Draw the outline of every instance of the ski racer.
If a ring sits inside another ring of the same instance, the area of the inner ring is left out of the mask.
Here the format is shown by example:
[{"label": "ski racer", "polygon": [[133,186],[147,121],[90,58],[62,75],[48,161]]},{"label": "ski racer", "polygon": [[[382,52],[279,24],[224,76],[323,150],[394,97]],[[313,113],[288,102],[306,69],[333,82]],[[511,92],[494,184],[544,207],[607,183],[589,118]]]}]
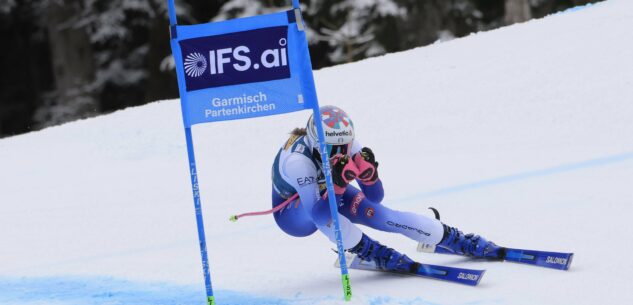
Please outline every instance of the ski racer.
[{"label": "ski racer", "polygon": [[[364,234],[357,225],[364,225],[378,230],[401,234],[417,242],[442,249],[451,253],[480,258],[498,259],[502,257],[504,249],[477,235],[465,234],[453,227],[448,226],[433,218],[418,214],[389,208],[382,203],[384,195],[383,185],[377,170],[378,163],[372,149],[363,147],[355,137],[354,126],[349,116],[340,108],[333,106],[324,106],[320,108],[321,120],[310,117],[305,128],[296,128],[276,155],[272,169],[272,202],[275,221],[285,233],[298,237],[306,237],[318,230],[332,241],[336,242],[330,213],[315,124],[323,124],[330,163],[338,208],[341,233],[344,249],[359,256],[362,260],[373,261],[383,270],[404,272],[414,270],[418,264],[406,256],[384,245]],[[359,188],[349,184],[355,180],[358,184]]]}]

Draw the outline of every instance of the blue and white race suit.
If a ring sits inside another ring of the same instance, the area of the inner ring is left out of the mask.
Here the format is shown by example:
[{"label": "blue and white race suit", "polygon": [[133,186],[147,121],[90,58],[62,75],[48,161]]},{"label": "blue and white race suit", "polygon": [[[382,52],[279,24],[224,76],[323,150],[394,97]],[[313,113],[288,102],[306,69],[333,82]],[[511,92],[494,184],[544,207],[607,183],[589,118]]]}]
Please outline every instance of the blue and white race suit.
[{"label": "blue and white race suit", "polygon": [[[273,184],[272,199],[273,208],[298,193],[298,198],[279,211],[274,213],[274,217],[279,227],[290,236],[304,237],[310,235],[318,229],[335,243],[334,229],[331,223],[331,216],[326,195],[325,179],[321,169],[321,158],[308,137],[293,134],[282,147],[275,158],[272,170],[272,180]],[[343,195],[337,195],[339,219],[344,248],[351,249],[361,241],[362,231],[354,224],[362,224],[378,230],[402,234],[416,241],[435,246],[441,241],[444,232],[443,225],[436,219],[413,213],[390,209],[382,204],[384,192],[380,179],[374,184],[368,186],[357,180],[360,189],[348,184]],[[363,148],[355,139],[349,153],[351,157]]]}]

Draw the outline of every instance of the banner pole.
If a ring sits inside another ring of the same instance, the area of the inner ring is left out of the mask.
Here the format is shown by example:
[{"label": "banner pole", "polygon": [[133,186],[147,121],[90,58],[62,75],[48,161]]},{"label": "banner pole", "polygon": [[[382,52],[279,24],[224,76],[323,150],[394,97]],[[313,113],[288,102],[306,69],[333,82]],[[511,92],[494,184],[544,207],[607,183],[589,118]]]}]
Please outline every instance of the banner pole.
[{"label": "banner pole", "polygon": [[[205,289],[207,297],[207,305],[216,305],[212,287],[207,251],[203,217],[202,214],[201,203],[195,156],[191,129],[187,113],[184,106],[186,102],[185,82],[183,69],[180,65],[176,64],[177,77],[179,84],[179,93],[181,100],[181,105],[188,157],[192,190],[199,243],[205,285]],[[176,40],[177,36],[177,21],[174,0],[168,0],[168,6],[170,22],[170,27],[172,54],[176,63],[182,61],[180,52],[180,48]]]},{"label": "banner pole", "polygon": [[338,252],[341,274],[344,296],[346,301],[350,301],[352,294],[350,279],[345,256],[344,248],[342,240],[342,236],[339,223],[338,212],[338,207],[336,201],[336,196],[334,190],[334,185],[332,180],[331,171],[327,149],[318,102],[313,103],[313,116],[319,139],[319,144],[323,170],[326,181],[327,192],[331,216],[333,224]]},{"label": "banner pole", "polygon": [[215,301],[212,288],[209,266],[206,243],[206,239],[203,220],[200,195],[195,158],[191,128],[186,126],[185,132],[190,170],[191,180],[197,227],[203,271],[208,305],[215,305]]},{"label": "banner pole", "polygon": [[174,0],[168,0],[168,8],[170,23],[170,25],[174,26],[177,25],[176,11],[175,8]]}]

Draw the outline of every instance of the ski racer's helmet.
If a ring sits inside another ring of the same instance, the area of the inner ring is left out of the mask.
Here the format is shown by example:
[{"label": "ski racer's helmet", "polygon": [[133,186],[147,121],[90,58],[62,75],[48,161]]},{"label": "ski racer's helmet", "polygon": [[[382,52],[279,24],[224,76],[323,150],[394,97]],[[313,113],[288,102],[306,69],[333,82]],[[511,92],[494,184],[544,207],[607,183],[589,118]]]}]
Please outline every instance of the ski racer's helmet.
[{"label": "ski racer's helmet", "polygon": [[[320,107],[321,122],[323,127],[329,157],[338,154],[349,154],[351,150],[351,146],[354,139],[354,128],[353,123],[349,116],[341,109],[335,106],[328,105]],[[319,149],[318,135],[313,116],[310,116],[306,128],[307,136],[310,140],[314,149]]]}]

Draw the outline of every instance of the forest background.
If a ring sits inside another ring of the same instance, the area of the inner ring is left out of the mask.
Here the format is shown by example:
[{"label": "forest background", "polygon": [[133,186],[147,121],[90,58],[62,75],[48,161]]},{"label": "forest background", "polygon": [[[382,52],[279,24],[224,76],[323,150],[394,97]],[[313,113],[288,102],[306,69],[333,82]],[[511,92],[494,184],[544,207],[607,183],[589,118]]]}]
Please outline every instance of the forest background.
[{"label": "forest background", "polygon": [[[178,97],[174,65],[170,49],[166,0],[0,0],[0,33],[3,46],[0,50],[0,137],[18,134],[158,100]],[[301,0],[306,25],[313,67],[317,69],[448,40],[536,18],[599,0]],[[179,24],[195,24],[279,11],[290,7],[290,0],[176,0]]]}]

